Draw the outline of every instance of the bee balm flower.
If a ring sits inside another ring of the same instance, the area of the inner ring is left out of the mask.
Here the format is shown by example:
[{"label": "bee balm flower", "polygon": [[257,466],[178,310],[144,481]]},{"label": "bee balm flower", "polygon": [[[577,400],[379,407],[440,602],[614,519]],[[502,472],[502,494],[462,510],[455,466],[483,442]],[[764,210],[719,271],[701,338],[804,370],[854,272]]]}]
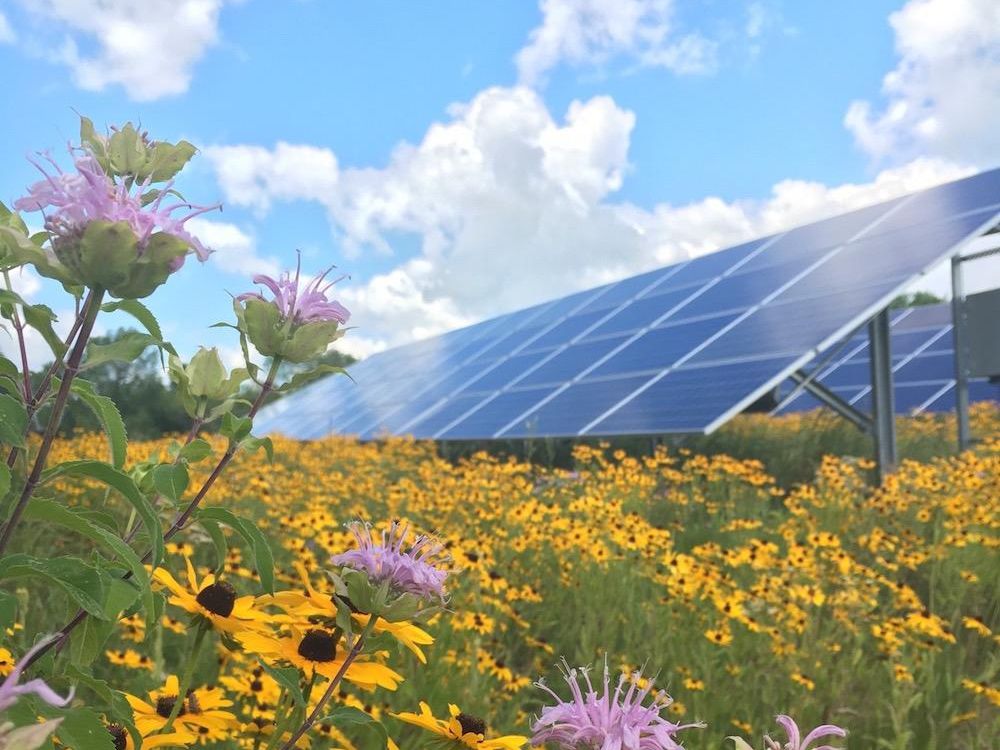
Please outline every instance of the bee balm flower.
[{"label": "bee balm flower", "polygon": [[555,705],[546,706],[532,728],[532,744],[536,746],[550,743],[564,750],[679,750],[683,747],[675,740],[675,735],[685,729],[705,726],[699,723],[683,725],[674,724],[660,715],[673,702],[664,694],[654,695],[648,705],[644,705],[653,688],[653,680],[644,680],[641,674],[621,675],[615,689],[611,691],[608,667],[605,662],[602,691],[599,695],[592,685],[587,668],[569,668],[564,662],[563,675],[570,689],[570,700],[564,700],[542,682],[535,684],[556,700]]},{"label": "bee balm flower", "polygon": [[299,259],[294,276],[285,272],[277,280],[263,274],[252,277],[254,282],[268,288],[273,298],[268,300],[259,292],[249,292],[237,296],[234,302],[239,327],[263,356],[279,356],[292,362],[304,362],[323,354],[331,343],[343,335],[342,325],[346,324],[351,315],[343,305],[327,296],[330,288],[344,277],[327,282],[326,277],[330,269],[303,285]]},{"label": "bee balm flower", "polygon": [[96,156],[86,148],[70,149],[75,172],[63,172],[54,160],[47,156],[51,171],[34,161],[44,178],[30,187],[27,195],[16,200],[14,206],[18,211],[42,211],[50,240],[51,257],[27,257],[45,275],[69,282],[104,288],[119,297],[136,298],[147,296],[183,265],[185,257],[191,250],[203,262],[211,252],[185,228],[185,223],[195,216],[216,209],[218,205],[200,207],[179,201],[165,202],[173,184],[170,180],[159,191],[146,193],[151,177],[140,183],[133,177],[118,181],[107,173]]},{"label": "bee balm flower", "polygon": [[[408,526],[394,521],[381,535],[380,541],[373,537],[370,525],[360,522],[350,523],[349,528],[357,542],[358,548],[332,557],[333,563],[361,575],[345,575],[352,603],[373,614],[379,614],[388,620],[407,619],[418,606],[421,601],[443,601],[445,596],[445,582],[450,570],[444,567],[448,559],[441,545],[428,536],[418,535],[411,543],[407,542]],[[396,605],[375,600],[376,588],[387,582],[391,595],[396,596]]]}]

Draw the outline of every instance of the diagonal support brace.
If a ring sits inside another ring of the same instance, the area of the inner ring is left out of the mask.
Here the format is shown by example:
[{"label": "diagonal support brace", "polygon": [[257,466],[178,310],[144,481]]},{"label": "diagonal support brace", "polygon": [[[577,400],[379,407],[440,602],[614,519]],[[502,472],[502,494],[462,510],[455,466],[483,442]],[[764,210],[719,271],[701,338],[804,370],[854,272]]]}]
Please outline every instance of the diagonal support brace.
[{"label": "diagonal support brace", "polygon": [[848,420],[864,433],[869,434],[873,431],[873,421],[871,416],[857,409],[834,392],[813,378],[813,374],[807,374],[799,370],[789,377],[802,389],[806,391],[822,403],[830,408],[840,416]]}]

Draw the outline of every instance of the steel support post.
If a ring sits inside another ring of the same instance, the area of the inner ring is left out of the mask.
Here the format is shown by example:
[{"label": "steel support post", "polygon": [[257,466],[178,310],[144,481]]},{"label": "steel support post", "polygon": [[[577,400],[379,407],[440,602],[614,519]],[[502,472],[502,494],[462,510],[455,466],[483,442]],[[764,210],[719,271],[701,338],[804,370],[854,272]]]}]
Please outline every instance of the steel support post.
[{"label": "steel support post", "polygon": [[967,449],[971,442],[971,431],[969,415],[969,388],[968,343],[966,329],[966,312],[962,257],[956,256],[951,261],[952,305],[954,351],[956,412],[958,447],[960,451]]},{"label": "steel support post", "polygon": [[890,343],[890,323],[888,310],[882,310],[869,322],[869,332],[872,398],[872,412],[875,452],[879,475],[883,477],[895,470],[897,463],[897,447],[896,442],[894,392]]}]

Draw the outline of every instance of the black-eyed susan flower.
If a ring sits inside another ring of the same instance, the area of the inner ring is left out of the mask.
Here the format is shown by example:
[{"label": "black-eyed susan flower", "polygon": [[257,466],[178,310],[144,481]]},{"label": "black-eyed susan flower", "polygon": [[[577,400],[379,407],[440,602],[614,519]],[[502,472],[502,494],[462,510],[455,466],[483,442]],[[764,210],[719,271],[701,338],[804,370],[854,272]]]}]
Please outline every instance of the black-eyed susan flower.
[{"label": "black-eyed susan flower", "polygon": [[226,739],[238,724],[235,715],[225,709],[232,706],[232,701],[227,699],[219,688],[205,688],[189,690],[185,696],[179,696],[179,682],[177,677],[172,675],[167,678],[162,688],[149,692],[149,702],[126,692],[125,697],[133,710],[135,726],[144,738],[162,731],[179,700],[181,704],[172,728],[172,732],[196,736],[199,742]]},{"label": "black-eyed susan flower", "polygon": [[[301,630],[293,626],[288,634],[275,635],[246,631],[238,635],[238,639],[246,649],[271,660],[286,663],[298,668],[311,677],[315,673],[332,680],[342,667],[348,654],[347,649],[343,649],[343,636],[339,629],[330,629],[318,627]],[[380,687],[395,690],[403,677],[385,665],[356,658],[348,667],[344,675],[345,679],[365,689]]]},{"label": "black-eyed susan flower", "polygon": [[170,592],[169,602],[192,614],[197,615],[208,621],[215,630],[235,636],[245,631],[261,629],[267,616],[254,609],[255,597],[251,595],[240,597],[233,586],[227,582],[218,580],[211,573],[200,581],[189,558],[185,558],[187,579],[187,586],[182,586],[165,568],[157,568],[152,574],[153,579]]},{"label": "black-eyed susan flower", "polygon": [[397,719],[422,728],[438,737],[437,743],[443,748],[451,747],[455,748],[464,747],[475,748],[479,750],[519,750],[527,741],[527,737],[510,735],[494,738],[487,738],[487,726],[483,719],[464,713],[455,705],[449,704],[449,717],[445,719],[437,719],[426,702],[420,702],[420,713],[404,712],[391,715]]},{"label": "black-eyed susan flower", "polygon": [[[163,734],[152,735],[143,739],[142,746],[143,750],[161,747],[187,747],[197,742],[198,736],[186,731],[173,731]],[[135,746],[131,736],[125,727],[115,721],[107,725],[107,729],[111,737],[113,747],[117,750],[134,750]]]}]

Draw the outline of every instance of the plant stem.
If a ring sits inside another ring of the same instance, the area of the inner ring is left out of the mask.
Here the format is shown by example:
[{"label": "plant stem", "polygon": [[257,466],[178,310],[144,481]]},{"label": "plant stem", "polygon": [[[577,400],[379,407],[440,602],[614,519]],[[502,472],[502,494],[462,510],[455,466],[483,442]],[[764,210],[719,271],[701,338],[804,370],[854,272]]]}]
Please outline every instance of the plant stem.
[{"label": "plant stem", "polygon": [[161,734],[169,732],[174,722],[179,715],[184,702],[187,698],[187,694],[197,664],[197,660],[209,628],[203,622],[198,625],[195,638],[185,669],[178,686],[178,695],[165,724],[161,730]]},{"label": "plant stem", "polygon": [[378,616],[373,614],[353,645],[351,650],[324,693],[312,711],[300,727],[294,732],[289,740],[282,746],[281,750],[291,750],[302,736],[315,724],[343,678],[347,670],[362,652],[365,640],[371,633],[378,620]]},{"label": "plant stem", "polygon": [[[12,320],[16,333],[18,342],[22,368],[23,386],[23,393],[26,405],[30,400],[32,393],[30,378],[30,372],[24,335],[24,328],[17,310],[16,305],[12,305]],[[14,292],[10,279],[9,271],[4,268],[3,274],[5,284],[7,291]]]},{"label": "plant stem", "polygon": [[[32,395],[26,396],[26,409],[29,421],[34,415],[42,402],[48,394],[51,381],[56,371],[62,363],[64,355],[55,357],[48,367],[42,379]],[[65,350],[68,351],[81,327],[84,319],[77,313],[70,331],[64,341]],[[12,447],[8,455],[7,462],[8,468],[13,468],[20,448]]]},{"label": "plant stem", "polygon": [[89,294],[84,310],[81,329],[65,366],[65,370],[52,409],[32,470],[27,479],[17,503],[0,536],[0,556],[1,558],[21,517],[39,482],[68,402],[72,383],[79,370],[82,359],[100,309],[100,303],[104,292],[100,289],[93,289]]},{"label": "plant stem", "polygon": [[[186,510],[178,516],[164,535],[164,542],[168,541],[180,531],[190,516],[235,455],[238,446],[231,444]],[[74,616],[59,632],[59,636],[44,648],[34,653],[25,666],[26,670],[55,645],[62,646],[67,640],[72,631],[87,618],[87,611],[80,608]],[[266,380],[247,415],[251,420],[263,405],[267,397],[271,393],[280,363],[280,359],[276,359],[272,364]],[[152,558],[152,549],[141,558],[147,564]],[[129,580],[132,575],[130,571],[122,575],[122,580]],[[126,541],[130,541],[138,531],[138,525]]]}]

